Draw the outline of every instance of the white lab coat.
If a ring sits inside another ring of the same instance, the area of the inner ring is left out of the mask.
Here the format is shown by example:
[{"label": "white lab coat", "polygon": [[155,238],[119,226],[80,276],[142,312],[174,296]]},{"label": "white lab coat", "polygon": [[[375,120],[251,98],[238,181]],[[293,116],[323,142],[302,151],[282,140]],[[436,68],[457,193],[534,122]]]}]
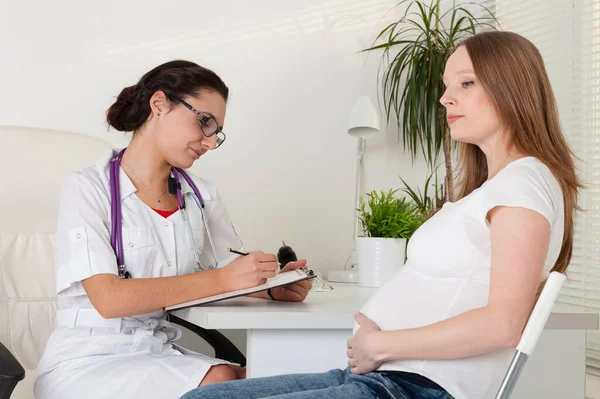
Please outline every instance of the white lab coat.
[{"label": "white lab coat", "polygon": [[[67,179],[62,188],[55,248],[58,311],[54,331],[48,342],[38,368],[38,378],[35,384],[36,399],[153,398],[178,398],[185,392],[197,386],[211,366],[228,362],[185,350],[173,343],[181,334],[178,328],[165,321],[162,311],[130,318],[104,319],[94,309],[80,281],[96,274],[106,273],[117,275],[116,258],[110,242],[110,214],[109,162],[116,152],[111,149],[94,165],[80,170]],[[165,219],[141,201],[135,194],[136,188],[126,174],[120,169],[120,192],[122,211],[123,246],[126,267],[134,278],[164,277],[192,273],[197,265],[181,214],[177,212]],[[225,251],[228,247],[243,248],[213,184],[193,177],[206,203],[205,210],[221,268],[237,256]],[[190,197],[186,202],[192,228],[202,248],[201,259],[203,266],[216,263],[204,229],[200,211]],[[182,194],[192,190],[182,178]]]}]

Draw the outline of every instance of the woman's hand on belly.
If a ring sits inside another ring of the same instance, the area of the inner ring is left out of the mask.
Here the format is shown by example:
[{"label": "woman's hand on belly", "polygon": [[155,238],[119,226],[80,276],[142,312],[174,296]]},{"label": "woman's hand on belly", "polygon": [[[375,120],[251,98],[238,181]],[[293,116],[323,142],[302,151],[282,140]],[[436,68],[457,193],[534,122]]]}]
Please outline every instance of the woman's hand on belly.
[{"label": "woman's hand on belly", "polygon": [[362,374],[370,372],[378,368],[383,363],[383,357],[376,345],[380,331],[379,327],[362,313],[356,311],[355,318],[360,327],[352,338],[348,340],[347,344],[348,350],[347,349],[348,363],[353,374]]}]

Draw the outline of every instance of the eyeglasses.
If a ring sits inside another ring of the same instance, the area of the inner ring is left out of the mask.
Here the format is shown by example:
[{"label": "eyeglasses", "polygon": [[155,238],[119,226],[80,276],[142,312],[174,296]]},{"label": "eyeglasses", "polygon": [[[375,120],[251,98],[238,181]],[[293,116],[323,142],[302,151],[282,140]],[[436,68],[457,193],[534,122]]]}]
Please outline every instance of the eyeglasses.
[{"label": "eyeglasses", "polygon": [[212,116],[204,112],[197,110],[184,100],[177,97],[172,97],[179,102],[191,111],[196,115],[199,121],[202,132],[208,139],[216,134],[216,145],[215,149],[220,147],[226,139],[226,135],[219,127],[216,119]]}]

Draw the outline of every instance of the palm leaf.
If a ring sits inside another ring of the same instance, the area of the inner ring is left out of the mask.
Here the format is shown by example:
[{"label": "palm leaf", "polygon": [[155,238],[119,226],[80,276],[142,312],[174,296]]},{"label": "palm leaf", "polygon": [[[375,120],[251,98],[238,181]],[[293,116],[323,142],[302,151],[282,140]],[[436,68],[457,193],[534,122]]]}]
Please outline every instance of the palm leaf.
[{"label": "palm leaf", "polygon": [[[400,18],[395,22],[389,24],[379,32],[371,46],[360,51],[382,51],[379,79],[383,106],[388,125],[395,115],[399,139],[401,135],[404,149],[411,154],[413,162],[419,151],[432,169],[443,146],[446,123],[439,102],[443,89],[442,76],[446,61],[460,40],[476,33],[478,29],[493,28],[500,23],[489,9],[474,2],[457,6],[454,1],[446,10],[442,10],[439,0],[403,0],[395,6],[407,6]],[[482,11],[482,16],[475,15],[464,7],[468,5],[478,5]],[[444,151],[445,159],[451,160],[450,155]]]}]

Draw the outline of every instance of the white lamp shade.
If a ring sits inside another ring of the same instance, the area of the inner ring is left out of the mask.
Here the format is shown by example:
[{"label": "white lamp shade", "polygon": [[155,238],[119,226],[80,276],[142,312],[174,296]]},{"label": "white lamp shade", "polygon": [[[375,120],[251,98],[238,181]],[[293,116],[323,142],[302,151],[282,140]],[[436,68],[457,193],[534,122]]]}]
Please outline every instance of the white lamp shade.
[{"label": "white lamp shade", "polygon": [[366,138],[379,133],[380,129],[380,118],[375,108],[371,102],[369,96],[361,96],[356,101],[351,112],[348,128],[348,133],[352,136]]}]

